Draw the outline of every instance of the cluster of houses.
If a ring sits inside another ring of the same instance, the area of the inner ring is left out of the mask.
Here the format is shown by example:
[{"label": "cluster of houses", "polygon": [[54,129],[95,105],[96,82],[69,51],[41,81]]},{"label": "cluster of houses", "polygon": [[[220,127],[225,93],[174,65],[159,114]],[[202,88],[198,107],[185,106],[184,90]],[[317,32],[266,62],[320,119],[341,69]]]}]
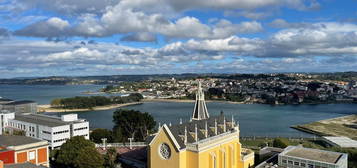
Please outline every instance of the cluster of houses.
[{"label": "cluster of houses", "polygon": [[[223,99],[228,99],[229,101],[228,95],[235,95],[241,97],[240,101],[246,103],[284,104],[317,103],[327,103],[350,102],[357,101],[357,86],[356,81],[345,82],[327,81],[322,81],[318,82],[311,80],[302,80],[290,78],[283,78],[275,76],[263,78],[238,79],[210,78],[201,79],[202,84],[204,91],[212,97],[210,98]],[[116,91],[123,93],[136,92],[143,94],[145,98],[182,98],[191,96],[197,88],[196,79],[187,79],[177,80],[173,78],[170,80],[165,80],[145,81],[132,83],[115,87]]]}]

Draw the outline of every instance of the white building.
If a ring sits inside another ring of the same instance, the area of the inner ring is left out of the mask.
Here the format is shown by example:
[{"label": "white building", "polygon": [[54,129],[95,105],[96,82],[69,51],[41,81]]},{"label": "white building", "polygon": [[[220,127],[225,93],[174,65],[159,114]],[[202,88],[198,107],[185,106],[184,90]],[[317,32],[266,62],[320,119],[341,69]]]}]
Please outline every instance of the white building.
[{"label": "white building", "polygon": [[24,113],[37,113],[38,109],[37,104],[37,102],[26,100],[22,100],[24,101],[14,101],[6,103],[1,103],[2,109],[14,112],[17,114]]},{"label": "white building", "polygon": [[321,150],[316,149],[306,148],[299,146],[288,146],[288,147],[284,149],[284,151],[279,154],[278,157],[278,164],[280,167],[295,168],[347,168],[348,166],[348,155],[344,153],[340,153],[336,152]]},{"label": "white building", "polygon": [[336,146],[344,148],[357,148],[357,141],[355,140],[353,140],[347,137],[341,137],[329,136],[326,136],[322,137],[324,141],[328,143],[333,146]]},{"label": "white building", "polygon": [[15,117],[15,113],[7,111],[8,110],[0,110],[0,135],[2,135],[5,130],[5,129],[8,125],[8,120],[13,118]]},{"label": "white building", "polygon": [[77,114],[71,114],[63,115],[60,117],[55,117],[46,115],[34,114],[17,114],[12,118],[8,119],[7,129],[12,130],[20,130],[24,131],[27,136],[48,141],[52,149],[59,147],[69,139],[74,136],[83,136],[87,139],[89,139],[89,122],[83,119],[78,119]]}]

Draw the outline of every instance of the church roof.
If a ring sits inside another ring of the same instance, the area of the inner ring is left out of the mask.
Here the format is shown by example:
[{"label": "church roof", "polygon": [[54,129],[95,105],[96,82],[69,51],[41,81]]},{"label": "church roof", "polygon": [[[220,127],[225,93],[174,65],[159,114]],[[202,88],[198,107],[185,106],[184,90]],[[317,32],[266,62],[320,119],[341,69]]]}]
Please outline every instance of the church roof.
[{"label": "church roof", "polygon": [[[187,131],[187,143],[194,143],[196,142],[195,137],[195,128],[197,124],[197,135],[198,141],[205,139],[215,136],[216,136],[215,129],[215,122],[217,122],[217,135],[227,132],[233,129],[234,129],[234,125],[231,123],[232,119],[225,118],[223,114],[216,116],[207,119],[197,120],[193,120],[190,122],[174,125],[168,127],[169,130],[172,134],[174,138],[177,142],[179,146],[179,149],[183,149],[186,148],[184,136],[185,136],[185,127]],[[207,138],[206,138],[205,134],[206,126],[206,122],[208,130],[207,134]],[[226,131],[224,131],[224,120],[226,120]]]}]

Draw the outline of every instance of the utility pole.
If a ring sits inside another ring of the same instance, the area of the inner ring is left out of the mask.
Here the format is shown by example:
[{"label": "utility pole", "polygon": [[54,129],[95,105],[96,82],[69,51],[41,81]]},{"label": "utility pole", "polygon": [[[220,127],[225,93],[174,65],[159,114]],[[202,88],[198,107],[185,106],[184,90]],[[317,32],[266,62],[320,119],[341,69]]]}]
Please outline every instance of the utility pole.
[{"label": "utility pole", "polygon": [[129,149],[132,149],[132,142],[134,138],[128,138],[129,142]]},{"label": "utility pole", "polygon": [[107,138],[103,138],[101,139],[103,143],[103,149],[106,150],[106,144]]}]

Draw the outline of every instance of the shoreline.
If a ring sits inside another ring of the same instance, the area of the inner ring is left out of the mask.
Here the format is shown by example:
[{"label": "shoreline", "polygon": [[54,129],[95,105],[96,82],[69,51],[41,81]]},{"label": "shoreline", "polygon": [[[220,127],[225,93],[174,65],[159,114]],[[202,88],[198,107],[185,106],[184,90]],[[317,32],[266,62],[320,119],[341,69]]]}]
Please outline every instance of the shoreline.
[{"label": "shoreline", "polygon": [[[194,103],[195,101],[196,100],[186,99],[163,99],[157,98],[159,99],[143,99],[142,102],[169,102],[186,103]],[[205,102],[219,102],[223,103],[238,104],[244,104],[246,103],[240,102],[227,101],[223,100],[205,100]]]},{"label": "shoreline", "polygon": [[45,112],[48,113],[54,113],[71,112],[78,112],[95,111],[100,111],[114,109],[122,107],[134,105],[141,104],[144,102],[131,102],[133,103],[115,104],[111,105],[101,106],[94,107],[90,109],[66,109],[52,108],[49,104],[45,105],[38,105],[38,112],[41,113]]},{"label": "shoreline", "polygon": [[[306,124],[303,124],[290,126],[290,128],[296,129],[296,130],[315,135],[320,136],[345,136],[356,140],[357,138],[353,132],[355,132],[355,130],[345,125],[353,125],[357,119],[357,114],[352,114],[350,115],[346,115],[338,117],[327,119],[317,121]],[[340,129],[336,130],[337,126]]]}]

